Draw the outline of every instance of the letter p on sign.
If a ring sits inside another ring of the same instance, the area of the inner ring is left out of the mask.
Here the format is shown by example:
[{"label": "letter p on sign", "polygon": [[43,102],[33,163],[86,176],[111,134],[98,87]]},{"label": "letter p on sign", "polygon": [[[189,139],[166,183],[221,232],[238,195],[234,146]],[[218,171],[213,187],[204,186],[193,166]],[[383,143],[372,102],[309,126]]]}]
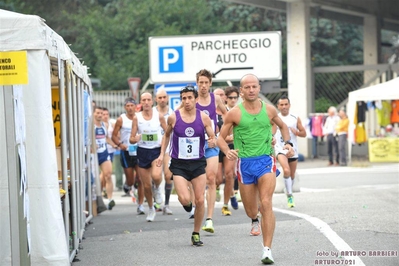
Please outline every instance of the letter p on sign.
[{"label": "letter p on sign", "polygon": [[159,47],[159,72],[162,73],[179,73],[183,72],[183,47],[181,46],[178,46],[174,47]]}]

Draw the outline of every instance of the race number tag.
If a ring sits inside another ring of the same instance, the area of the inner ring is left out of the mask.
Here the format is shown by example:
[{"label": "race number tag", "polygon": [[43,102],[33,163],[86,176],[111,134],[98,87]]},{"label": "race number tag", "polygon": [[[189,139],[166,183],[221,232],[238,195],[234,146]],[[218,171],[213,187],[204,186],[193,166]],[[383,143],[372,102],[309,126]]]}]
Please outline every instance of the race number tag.
[{"label": "race number tag", "polygon": [[198,137],[190,137],[192,138],[186,137],[188,138],[179,137],[179,151],[178,158],[181,159],[197,159],[199,158],[200,144],[200,138]]},{"label": "race number tag", "polygon": [[103,140],[104,139],[98,139],[96,140],[97,148],[97,152],[100,153],[104,152],[106,149],[106,145]]},{"label": "race number tag", "polygon": [[148,143],[157,143],[158,141],[158,135],[156,131],[155,133],[151,134],[142,134],[141,138],[143,142]]},{"label": "race number tag", "polygon": [[138,148],[137,144],[129,144],[128,147],[128,151],[130,156],[137,156],[137,146]]}]

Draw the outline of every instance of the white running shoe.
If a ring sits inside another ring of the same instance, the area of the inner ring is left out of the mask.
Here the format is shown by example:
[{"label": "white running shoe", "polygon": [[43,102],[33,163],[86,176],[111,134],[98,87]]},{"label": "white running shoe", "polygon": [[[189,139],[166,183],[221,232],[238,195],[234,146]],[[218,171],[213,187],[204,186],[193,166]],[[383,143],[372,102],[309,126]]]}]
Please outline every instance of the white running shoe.
[{"label": "white running shoe", "polygon": [[150,222],[154,221],[156,215],[156,211],[154,207],[153,207],[149,209],[149,212],[146,219],[149,223]]},{"label": "white running shoe", "polygon": [[143,205],[139,205],[137,208],[137,213],[140,215],[144,215],[145,214],[145,210]]},{"label": "white running shoe", "polygon": [[274,260],[271,253],[271,249],[267,247],[264,247],[263,250],[262,259],[261,257],[261,262],[264,264],[274,264]]},{"label": "white running shoe", "polygon": [[195,207],[196,206],[193,206],[191,211],[189,215],[189,219],[194,219]]},{"label": "white running shoe", "polygon": [[163,215],[173,215],[173,213],[169,207],[170,206],[165,205],[163,208]]},{"label": "white running shoe", "polygon": [[158,188],[154,188],[154,194],[155,202],[158,204],[162,204],[163,201],[162,196],[161,190],[160,187],[156,187]]}]

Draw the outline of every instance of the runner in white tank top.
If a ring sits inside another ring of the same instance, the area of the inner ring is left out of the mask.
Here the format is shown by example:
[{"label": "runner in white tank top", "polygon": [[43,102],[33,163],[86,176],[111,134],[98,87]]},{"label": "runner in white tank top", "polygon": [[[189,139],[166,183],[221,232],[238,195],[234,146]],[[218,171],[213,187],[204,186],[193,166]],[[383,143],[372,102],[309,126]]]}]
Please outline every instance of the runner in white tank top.
[{"label": "runner in white tank top", "polygon": [[111,176],[112,174],[112,164],[108,153],[106,144],[112,142],[107,135],[106,128],[102,120],[103,108],[96,106],[94,110],[94,115],[93,113],[94,121],[94,128],[96,137],[97,151],[100,169],[101,169],[100,178],[102,186],[105,188],[109,202],[108,205],[108,209],[111,210],[115,206],[115,202],[112,197],[113,195],[113,184]]},{"label": "runner in white tank top", "polygon": [[280,111],[279,116],[287,126],[289,128],[291,143],[295,152],[294,156],[288,159],[283,149],[284,143],[281,136],[280,130],[277,130],[275,135],[276,141],[275,149],[276,157],[283,169],[283,173],[286,190],[287,198],[287,205],[291,208],[295,207],[294,200],[292,194],[292,189],[294,182],[295,174],[297,166],[298,152],[297,137],[306,137],[306,131],[302,124],[300,118],[293,115],[289,113],[290,105],[290,101],[286,96],[282,96],[279,100],[277,106],[278,110]]},{"label": "runner in white tank top", "polygon": [[[170,161],[170,157],[169,153],[170,149],[170,142],[167,147],[164,155],[163,166],[163,170],[165,182],[165,197],[164,206],[162,209],[163,215],[172,215],[173,213],[169,206],[169,202],[172,189],[173,188],[172,175],[171,171],[169,169]],[[168,118],[174,111],[169,107],[168,103],[169,101],[168,96],[165,90],[162,89],[157,91],[156,96],[157,105],[152,108],[159,113],[164,116],[166,123]],[[161,132],[162,136],[164,135],[163,129]]]},{"label": "runner in white tank top", "polygon": [[149,212],[146,219],[148,222],[152,222],[156,215],[156,211],[153,202],[152,181],[155,185],[154,191],[156,203],[161,204],[162,202],[162,197],[160,189],[160,185],[162,181],[162,168],[156,166],[156,159],[159,157],[161,148],[162,138],[161,129],[166,130],[166,123],[164,117],[152,108],[153,106],[152,94],[146,92],[141,95],[142,111],[138,113],[134,116],[130,140],[132,144],[137,143],[138,145],[137,154],[140,177],[144,185],[144,191],[149,207]]},{"label": "runner in white tank top", "polygon": [[[102,119],[105,125],[106,125],[107,133],[108,138],[111,140],[111,143],[107,143],[107,147],[108,153],[111,159],[112,162],[113,160],[113,156],[116,149],[115,147],[116,145],[113,141],[112,143],[112,138],[113,128],[115,123],[115,119],[110,119],[109,114],[109,110],[106,108],[102,108],[103,110],[103,119]],[[111,121],[113,120],[113,122]]]},{"label": "runner in white tank top", "polygon": [[127,196],[130,190],[134,191],[134,186],[137,182],[137,188],[138,192],[137,199],[132,197],[133,202],[136,200],[138,204],[137,213],[140,215],[146,214],[143,206],[144,198],[144,188],[138,174],[137,157],[136,155],[137,145],[130,144],[129,139],[131,134],[133,118],[134,118],[136,107],[136,101],[131,97],[125,98],[125,105],[124,105],[126,113],[120,115],[117,119],[112,137],[113,140],[121,150],[120,157],[120,162],[123,168],[126,179],[125,184],[122,186]]},{"label": "runner in white tank top", "polygon": [[[278,115],[287,126],[289,128],[294,130],[290,130],[290,136],[291,140],[289,141],[293,144],[293,148],[295,152],[294,156],[290,157],[290,159],[298,158],[297,136],[294,132],[296,132],[300,129],[297,128],[298,121],[298,117],[290,113],[289,114],[285,116],[280,113]],[[283,149],[284,143],[281,133],[279,129],[278,128],[275,135],[276,141],[275,149],[276,157],[278,153],[284,153]]]}]

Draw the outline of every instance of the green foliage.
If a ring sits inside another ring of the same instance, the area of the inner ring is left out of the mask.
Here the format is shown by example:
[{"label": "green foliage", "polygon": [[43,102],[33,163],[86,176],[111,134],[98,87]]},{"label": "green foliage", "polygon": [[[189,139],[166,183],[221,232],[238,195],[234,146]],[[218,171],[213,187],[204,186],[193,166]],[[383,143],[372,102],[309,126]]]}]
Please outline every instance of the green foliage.
[{"label": "green foliage", "polygon": [[[199,34],[226,33],[264,31],[281,31],[283,39],[283,73],[282,88],[287,86],[286,13],[273,11],[247,5],[240,5],[221,0],[65,0],[61,1],[47,0],[0,0],[0,8],[28,14],[35,14],[45,19],[47,24],[63,37],[77,55],[90,69],[91,76],[101,79],[103,90],[113,90],[128,89],[127,77],[140,77],[144,83],[149,77],[148,37],[153,36],[165,36]],[[362,35],[358,26],[322,19],[311,18],[312,59],[315,66],[351,64],[360,64],[362,60]]]},{"label": "green foliage", "polygon": [[320,98],[315,100],[315,112],[322,113],[326,113],[329,107],[331,106],[335,106],[336,105],[329,100],[329,99],[322,97]]},{"label": "green foliage", "polygon": [[363,64],[363,45],[362,47],[363,40],[362,27],[355,25],[324,19],[313,18],[310,22],[311,45],[313,66],[353,65]]}]

